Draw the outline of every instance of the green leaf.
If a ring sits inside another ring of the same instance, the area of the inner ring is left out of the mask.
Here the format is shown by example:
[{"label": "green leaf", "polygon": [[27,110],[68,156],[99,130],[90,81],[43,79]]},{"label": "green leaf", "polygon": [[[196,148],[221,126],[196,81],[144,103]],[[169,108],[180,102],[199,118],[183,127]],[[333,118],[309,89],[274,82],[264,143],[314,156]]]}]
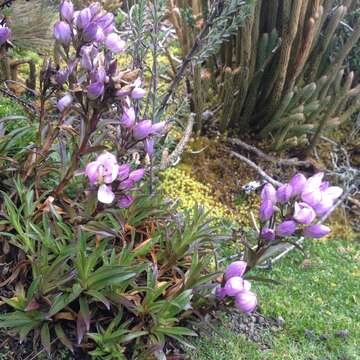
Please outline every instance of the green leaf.
[{"label": "green leaf", "polygon": [[48,323],[45,322],[42,327],[40,332],[41,342],[42,345],[45,349],[48,354],[52,353],[51,352],[51,349],[50,334]]},{"label": "green leaf", "polygon": [[175,326],[177,327],[166,327],[158,326],[154,331],[162,333],[166,335],[188,336],[192,336],[194,337],[198,336],[195,332],[190,329],[183,327]]},{"label": "green leaf", "polygon": [[72,344],[71,342],[65,334],[62,327],[60,323],[56,323],[55,328],[55,332],[58,338],[65,347],[69,349],[72,353],[74,353],[74,349]]}]

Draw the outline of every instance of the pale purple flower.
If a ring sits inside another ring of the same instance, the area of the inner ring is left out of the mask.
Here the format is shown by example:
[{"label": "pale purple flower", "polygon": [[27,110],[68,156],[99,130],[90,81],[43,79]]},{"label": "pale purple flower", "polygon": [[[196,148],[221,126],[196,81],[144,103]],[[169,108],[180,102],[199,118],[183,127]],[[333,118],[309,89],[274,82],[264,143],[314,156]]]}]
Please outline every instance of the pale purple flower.
[{"label": "pale purple flower", "polygon": [[325,191],[328,187],[329,189],[330,183],[328,181],[323,181],[320,186],[320,190],[323,191]]},{"label": "pale purple flower", "polygon": [[114,16],[113,14],[108,12],[104,15],[96,18],[96,23],[103,31],[105,35],[108,35],[112,33],[114,29]]},{"label": "pale purple flower", "polygon": [[302,202],[298,203],[299,202],[295,202],[294,209],[294,213],[293,217],[298,223],[303,224],[309,224],[315,219],[316,215],[315,211],[314,210],[311,206],[306,203]]},{"label": "pale purple flower", "polygon": [[161,121],[163,122],[159,122],[152,125],[151,130],[151,134],[161,134],[165,127],[166,123],[165,121]]},{"label": "pale purple flower", "polygon": [[143,120],[135,125],[133,129],[133,135],[136,140],[142,140],[149,136],[151,132],[152,126],[152,124],[150,120]]},{"label": "pale purple flower", "polygon": [[264,227],[261,232],[261,237],[266,240],[268,241],[272,241],[275,240],[275,232],[274,230],[267,227]]},{"label": "pale purple flower", "polygon": [[102,164],[98,161],[95,161],[88,163],[85,169],[85,173],[89,180],[90,184],[95,185],[98,180],[100,174],[99,173],[99,168],[101,165]]},{"label": "pale purple flower", "polygon": [[60,5],[60,14],[63,19],[70,23],[72,22],[74,15],[74,7],[71,1],[65,0],[63,0]]},{"label": "pale purple flower", "polygon": [[105,152],[98,156],[96,160],[90,163],[86,166],[85,173],[88,177],[91,184],[94,184],[98,182],[101,183],[109,184],[116,180],[117,176],[118,176],[119,166],[117,162],[116,158],[112,153]]},{"label": "pale purple flower", "polygon": [[119,189],[124,190],[130,190],[134,185],[134,180],[127,178],[129,179],[126,179],[122,181],[121,182],[119,186]]},{"label": "pale purple flower", "polygon": [[101,203],[107,204],[111,204],[114,200],[115,199],[115,195],[109,185],[104,184],[99,187],[97,195],[98,199]]},{"label": "pale purple flower", "polygon": [[122,40],[120,38],[117,34],[113,33],[111,33],[106,37],[105,42],[104,41],[106,47],[110,50],[115,53],[119,53],[123,51],[124,51],[126,43]]},{"label": "pale purple flower", "polygon": [[6,26],[4,26],[0,25],[0,46],[1,46],[9,40],[11,36],[11,30]]},{"label": "pale purple flower", "polygon": [[119,207],[123,208],[127,208],[132,204],[134,200],[132,196],[130,195],[121,195],[119,199]]},{"label": "pale purple flower", "polygon": [[280,236],[284,237],[292,235],[295,232],[296,228],[296,222],[292,220],[287,220],[277,225],[276,229],[276,233]]},{"label": "pale purple flower", "polygon": [[66,69],[62,69],[58,71],[57,72],[55,76],[55,81],[56,79],[57,84],[62,85],[68,80],[69,74],[69,70],[67,67]]},{"label": "pale purple flower", "polygon": [[71,95],[70,94],[66,94],[58,101],[57,106],[58,110],[61,112],[65,111],[72,103],[73,99]]},{"label": "pale purple flower", "polygon": [[99,82],[104,83],[106,80],[107,75],[106,74],[105,68],[103,66],[99,66],[90,74],[91,82]]},{"label": "pale purple flower", "polygon": [[284,184],[279,187],[276,192],[276,198],[278,202],[283,203],[283,204],[288,202],[292,196],[293,192],[292,186],[289,184]]},{"label": "pale purple flower", "polygon": [[294,196],[299,195],[302,191],[305,185],[306,181],[307,181],[305,176],[303,174],[299,173],[292,177],[289,183],[291,185],[292,189],[292,196]]},{"label": "pale purple flower", "polygon": [[268,183],[266,184],[265,184],[261,192],[261,199],[262,201],[269,200],[274,204],[276,203],[276,190],[272,184]]},{"label": "pale purple flower", "polygon": [[123,164],[119,166],[118,173],[118,180],[121,181],[128,178],[130,171],[131,170],[129,165],[127,164]]},{"label": "pale purple flower", "polygon": [[123,127],[127,128],[131,128],[134,126],[136,118],[135,111],[133,107],[129,107],[124,109],[123,114],[121,118],[120,123]]},{"label": "pale purple flower", "polygon": [[260,206],[259,213],[259,217],[262,222],[269,220],[272,216],[274,212],[274,207],[272,202],[270,201],[272,200],[263,200]]},{"label": "pale purple flower", "polygon": [[244,290],[244,281],[241,277],[237,276],[232,277],[226,281],[224,288],[227,296],[236,296],[239,292]]},{"label": "pale purple flower", "polygon": [[247,314],[248,314],[255,310],[255,309],[257,305],[257,298],[256,294],[250,291],[245,290],[240,292],[236,295],[235,305],[239,310]]},{"label": "pale purple flower", "polygon": [[91,42],[97,40],[97,33],[98,27],[95,23],[91,23],[83,30],[82,37],[85,42]]},{"label": "pale purple flower", "polygon": [[87,95],[89,99],[94,100],[100,97],[104,94],[104,83],[100,82],[96,82],[91,84],[87,87]]},{"label": "pale purple flower", "polygon": [[71,41],[71,31],[70,27],[66,22],[62,21],[57,21],[54,26],[54,29],[53,34],[55,39],[59,42],[64,45],[69,45]]},{"label": "pale purple flower", "polygon": [[146,138],[144,141],[144,150],[147,155],[151,157],[153,155],[154,151],[154,140],[151,138]]},{"label": "pale purple flower", "polygon": [[76,26],[80,29],[84,29],[89,26],[91,19],[91,12],[89,8],[88,8],[83,9],[83,10],[75,12],[75,20]]},{"label": "pale purple flower", "polygon": [[146,93],[147,92],[143,89],[139,87],[135,87],[132,91],[131,93],[131,97],[136,100],[138,100],[144,97]]},{"label": "pale purple flower", "polygon": [[142,168],[140,169],[139,169],[132,171],[129,175],[129,179],[135,182],[139,181],[144,175],[145,170]]},{"label": "pale purple flower", "polygon": [[101,43],[102,42],[105,40],[106,36],[103,30],[100,26],[97,26],[97,28],[95,38],[96,41]]},{"label": "pale purple flower", "polygon": [[320,238],[327,235],[331,232],[331,229],[328,227],[322,224],[317,224],[306,227],[305,227],[303,232],[304,236],[309,237],[316,238]]},{"label": "pale purple flower", "polygon": [[224,275],[224,277],[226,281],[233,277],[240,277],[244,275],[247,265],[248,264],[244,261],[243,261],[239,260],[241,261],[236,261],[230,264],[226,269]]},{"label": "pale purple flower", "polygon": [[332,207],[333,205],[333,199],[329,196],[327,196],[323,191],[320,202],[317,203],[314,207],[314,209],[317,215],[321,216],[328,212]]},{"label": "pale purple flower", "polygon": [[324,195],[332,199],[333,200],[335,200],[341,196],[343,192],[343,189],[339,187],[335,186],[329,186],[331,187],[327,187],[323,192]]}]

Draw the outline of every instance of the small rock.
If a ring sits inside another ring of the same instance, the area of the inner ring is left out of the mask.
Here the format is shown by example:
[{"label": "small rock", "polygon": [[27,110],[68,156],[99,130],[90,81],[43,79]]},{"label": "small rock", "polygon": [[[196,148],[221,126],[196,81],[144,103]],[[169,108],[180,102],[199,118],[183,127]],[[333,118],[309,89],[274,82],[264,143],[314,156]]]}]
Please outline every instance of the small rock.
[{"label": "small rock", "polygon": [[276,322],[277,326],[282,327],[283,327],[283,326],[285,322],[284,318],[281,316],[279,316],[276,320]]},{"label": "small rock", "polygon": [[349,334],[349,330],[345,329],[339,331],[335,334],[338,338],[339,337],[344,339],[347,338]]},{"label": "small rock", "polygon": [[251,336],[254,332],[255,328],[254,323],[251,323],[249,327],[249,333]]},{"label": "small rock", "polygon": [[261,325],[264,324],[265,320],[263,317],[259,316],[257,319],[257,323]]},{"label": "small rock", "polygon": [[314,332],[310,330],[306,329],[305,328],[304,335],[305,337],[310,340],[315,340],[316,338]]}]

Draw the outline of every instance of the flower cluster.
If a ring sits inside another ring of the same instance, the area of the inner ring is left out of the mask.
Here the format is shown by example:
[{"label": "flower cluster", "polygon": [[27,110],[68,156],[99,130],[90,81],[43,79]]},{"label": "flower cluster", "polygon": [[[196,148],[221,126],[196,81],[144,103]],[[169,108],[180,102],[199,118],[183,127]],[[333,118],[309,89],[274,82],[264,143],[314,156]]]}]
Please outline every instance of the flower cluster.
[{"label": "flower cluster", "polygon": [[[340,187],[334,186],[330,186],[329,182],[323,181],[324,173],[321,172],[311,177],[307,178],[301,173],[294,175],[289,183],[283,184],[276,190],[271,184],[267,183],[263,188],[261,194],[261,202],[259,215],[262,225],[261,236],[264,240],[269,241],[275,240],[276,236],[283,237],[294,235],[297,230],[301,230],[303,235],[307,237],[320,238],[330,233],[331,229],[323,224],[314,223],[316,218],[322,216],[330,211],[336,199],[341,196],[343,191]],[[281,217],[281,222],[276,225],[275,222],[277,214]]]},{"label": "flower cluster", "polygon": [[119,165],[115,156],[107,151],[95,158],[97,159],[86,166],[85,172],[92,186],[98,186],[97,196],[99,201],[105,204],[109,204],[113,202],[115,198],[115,193],[112,186],[116,186],[117,192],[121,193],[118,202],[119,206],[123,208],[129,207],[133,201],[133,197],[125,192],[129,190],[144,176],[144,169],[140,168],[132,172],[129,164],[125,164]]},{"label": "flower cluster", "polygon": [[10,39],[11,35],[11,30],[5,25],[0,24],[0,46],[4,45]]},{"label": "flower cluster", "polygon": [[216,288],[216,295],[218,299],[223,300],[226,296],[235,298],[235,306],[241,311],[248,314],[252,312],[256,308],[257,304],[257,299],[256,294],[250,291],[251,285],[249,281],[243,279],[243,275],[246,273],[247,263],[244,261],[237,261],[230,264],[226,269],[224,275],[224,286]]}]

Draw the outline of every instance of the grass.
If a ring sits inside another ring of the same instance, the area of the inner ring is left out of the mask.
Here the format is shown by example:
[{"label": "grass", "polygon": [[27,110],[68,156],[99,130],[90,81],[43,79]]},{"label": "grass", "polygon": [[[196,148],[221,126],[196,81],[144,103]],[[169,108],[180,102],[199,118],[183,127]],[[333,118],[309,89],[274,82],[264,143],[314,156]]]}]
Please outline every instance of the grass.
[{"label": "grass", "polygon": [[[294,252],[286,258],[275,264],[273,269],[268,273],[261,272],[262,275],[283,281],[283,285],[272,287],[253,282],[253,288],[257,292],[259,301],[259,311],[266,316],[276,318],[281,315],[285,321],[283,330],[275,332],[271,331],[264,332],[263,337],[271,345],[271,349],[264,352],[260,351],[258,345],[248,340],[242,335],[234,333],[226,325],[226,320],[219,329],[223,336],[215,336],[210,339],[199,338],[196,343],[197,351],[190,357],[195,360],[238,360],[243,359],[290,360],[330,359],[353,360],[360,359],[360,244],[353,241],[329,240],[325,242],[317,241],[307,243],[308,256],[304,264],[304,257],[298,252]],[[341,330],[348,330],[349,334],[344,340],[335,334]],[[321,335],[326,336],[328,340],[320,340]],[[304,335],[310,332],[313,336]]]}]

